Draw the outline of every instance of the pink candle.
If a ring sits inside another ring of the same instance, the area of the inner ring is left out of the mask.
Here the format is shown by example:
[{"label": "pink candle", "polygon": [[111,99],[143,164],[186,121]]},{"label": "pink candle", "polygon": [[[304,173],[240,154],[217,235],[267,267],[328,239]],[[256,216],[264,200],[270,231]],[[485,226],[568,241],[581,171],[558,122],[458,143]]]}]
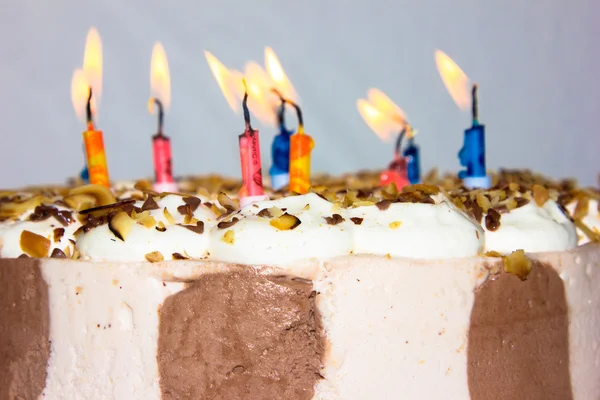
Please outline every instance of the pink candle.
[{"label": "pink candle", "polygon": [[155,175],[155,182],[154,187],[156,191],[163,192],[177,192],[178,188],[176,183],[174,182],[172,172],[172,159],[170,138],[165,135],[163,131],[164,118],[164,114],[162,102],[156,98],[151,98],[150,101],[157,105],[158,111],[158,132],[152,137],[153,145],[153,156]]}]

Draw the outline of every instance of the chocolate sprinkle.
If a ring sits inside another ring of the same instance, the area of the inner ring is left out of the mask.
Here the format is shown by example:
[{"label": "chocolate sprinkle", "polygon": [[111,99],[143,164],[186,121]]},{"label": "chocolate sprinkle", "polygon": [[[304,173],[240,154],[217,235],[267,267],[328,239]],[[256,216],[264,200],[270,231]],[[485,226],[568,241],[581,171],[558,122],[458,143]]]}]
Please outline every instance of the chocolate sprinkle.
[{"label": "chocolate sprinkle", "polygon": [[197,225],[185,225],[181,224],[179,225],[198,234],[203,234],[204,230],[204,225],[203,221],[199,221],[195,224]]},{"label": "chocolate sprinkle", "polygon": [[361,225],[363,221],[363,218],[357,217],[351,217],[350,219],[353,223],[357,225]]},{"label": "chocolate sprinkle", "polygon": [[485,220],[486,228],[490,231],[496,231],[500,226],[500,220],[501,216],[500,215],[495,209],[492,208],[488,210],[488,214],[486,215]]},{"label": "chocolate sprinkle", "polygon": [[193,215],[193,211],[192,208],[189,204],[185,204],[177,207],[177,210],[180,214],[191,217]]},{"label": "chocolate sprinkle", "polygon": [[226,229],[234,225],[238,222],[239,222],[239,219],[235,217],[228,221],[222,221],[217,224],[217,227],[220,229]]},{"label": "chocolate sprinkle", "polygon": [[143,210],[141,211],[146,211],[155,210],[160,208],[157,203],[152,196],[148,195],[147,199],[144,202],[141,208]]},{"label": "chocolate sprinkle", "polygon": [[173,259],[176,260],[184,260],[189,258],[182,255],[179,253],[173,253],[172,256]]},{"label": "chocolate sprinkle", "polygon": [[58,248],[54,248],[52,252],[50,257],[53,258],[67,258],[65,253],[60,249]]},{"label": "chocolate sprinkle", "polygon": [[190,197],[184,197],[183,199],[184,203],[190,206],[192,210],[192,212],[196,210],[201,203],[201,199],[197,198],[199,197],[192,196],[188,196]]},{"label": "chocolate sprinkle", "polygon": [[53,230],[53,234],[54,242],[59,242],[63,236],[65,231],[65,229],[63,228],[56,228]]},{"label": "chocolate sprinkle", "polygon": [[378,209],[382,211],[384,211],[388,209],[392,203],[392,201],[390,200],[381,200],[375,204]]},{"label": "chocolate sprinkle", "polygon": [[330,217],[324,217],[328,225],[336,225],[346,220],[338,213],[334,214]]},{"label": "chocolate sprinkle", "polygon": [[106,205],[100,206],[95,207],[80,211],[79,214],[85,215],[96,211],[116,209],[115,210],[130,212],[133,208],[133,204],[137,201],[134,199],[125,199],[127,200],[122,200],[115,203]]},{"label": "chocolate sprinkle", "polygon": [[257,213],[257,216],[265,218],[271,218],[273,217],[270,211],[266,208],[263,209]]}]

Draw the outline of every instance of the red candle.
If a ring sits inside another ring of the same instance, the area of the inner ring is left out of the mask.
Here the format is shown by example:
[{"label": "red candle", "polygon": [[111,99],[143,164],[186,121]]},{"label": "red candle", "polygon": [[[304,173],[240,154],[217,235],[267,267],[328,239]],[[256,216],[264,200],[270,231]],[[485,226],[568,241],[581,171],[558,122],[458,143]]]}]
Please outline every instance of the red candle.
[{"label": "red candle", "polygon": [[244,118],[246,127],[244,133],[239,135],[239,147],[243,184],[239,194],[242,206],[257,201],[265,199],[262,181],[262,168],[260,154],[259,132],[251,127],[249,110],[247,106],[248,92],[244,93],[243,104]]},{"label": "red candle", "polygon": [[163,192],[175,192],[179,189],[173,179],[172,170],[172,159],[170,138],[165,135],[163,130],[164,122],[164,111],[162,102],[156,98],[151,98],[149,102],[149,108],[151,109],[153,104],[156,104],[158,109],[158,126],[157,133],[152,137],[153,147],[153,156],[155,175],[155,182],[154,186],[156,191]]}]

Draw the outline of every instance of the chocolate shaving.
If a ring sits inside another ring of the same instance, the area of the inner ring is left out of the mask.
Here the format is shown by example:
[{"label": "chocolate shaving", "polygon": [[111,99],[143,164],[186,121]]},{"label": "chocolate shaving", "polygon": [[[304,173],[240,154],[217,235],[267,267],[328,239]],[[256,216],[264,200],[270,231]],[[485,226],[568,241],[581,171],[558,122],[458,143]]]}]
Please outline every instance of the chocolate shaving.
[{"label": "chocolate shaving", "polygon": [[483,212],[481,208],[477,203],[476,201],[471,199],[468,199],[464,201],[464,205],[467,212],[471,214],[474,219],[479,223],[481,223],[483,215]]},{"label": "chocolate shaving", "polygon": [[264,218],[271,218],[273,217],[269,209],[265,208],[263,209],[257,213],[257,216]]},{"label": "chocolate shaving", "polygon": [[59,242],[63,236],[65,231],[65,229],[63,228],[55,228],[53,231],[53,236],[54,242]]},{"label": "chocolate shaving", "polygon": [[184,197],[183,199],[184,203],[190,206],[192,211],[192,212],[196,210],[201,203],[201,199],[197,197],[193,196],[188,196],[190,197]]},{"label": "chocolate shaving", "polygon": [[197,225],[188,225],[178,224],[181,226],[189,230],[198,234],[203,234],[204,230],[204,223],[203,221],[199,221],[195,224]]},{"label": "chocolate shaving", "polygon": [[16,258],[30,258],[27,254],[23,253],[23,254],[20,255]]},{"label": "chocolate shaving", "polygon": [[500,213],[499,213],[494,209],[492,208],[488,210],[488,213],[485,218],[485,224],[488,231],[496,231],[500,226],[500,217],[501,219]]},{"label": "chocolate shaving", "polygon": [[185,260],[189,258],[182,255],[179,253],[172,253],[172,256],[173,260]]},{"label": "chocolate shaving", "polygon": [[[137,201],[134,199],[127,199],[115,203],[101,206],[95,207],[80,211],[79,213],[85,215],[97,211],[105,210],[116,209],[124,211],[129,212],[133,209],[133,204]],[[129,211],[126,211],[125,208],[129,208]]]},{"label": "chocolate shaving", "polygon": [[217,227],[220,229],[226,229],[234,225],[238,222],[239,222],[239,219],[235,217],[228,221],[222,221],[217,224]]},{"label": "chocolate shaving", "polygon": [[66,254],[60,249],[58,248],[54,248],[52,252],[50,257],[53,258],[67,258]]},{"label": "chocolate shaving", "polygon": [[529,203],[530,201],[531,200],[521,197],[517,197],[515,198],[516,204],[516,208],[519,208]]},{"label": "chocolate shaving", "polygon": [[361,225],[363,221],[363,218],[357,217],[351,217],[350,219],[353,223],[357,225]]},{"label": "chocolate shaving", "polygon": [[155,210],[160,208],[157,203],[152,196],[149,195],[145,201],[144,202],[141,208],[142,211],[146,211]]},{"label": "chocolate shaving", "polygon": [[71,223],[74,222],[74,219],[71,211],[67,210],[60,210],[57,215],[54,215],[54,218],[64,226],[66,226]]},{"label": "chocolate shaving", "polygon": [[334,214],[330,217],[324,217],[328,225],[336,225],[346,220],[338,213]]},{"label": "chocolate shaving", "polygon": [[384,211],[388,209],[392,203],[392,201],[390,200],[381,200],[375,204],[378,209],[382,211]]},{"label": "chocolate shaving", "polygon": [[193,212],[192,208],[189,204],[185,204],[177,207],[177,211],[182,215],[191,217],[193,216]]},{"label": "chocolate shaving", "polygon": [[158,231],[160,232],[164,232],[168,229],[164,226],[158,226],[158,225],[154,228]]}]

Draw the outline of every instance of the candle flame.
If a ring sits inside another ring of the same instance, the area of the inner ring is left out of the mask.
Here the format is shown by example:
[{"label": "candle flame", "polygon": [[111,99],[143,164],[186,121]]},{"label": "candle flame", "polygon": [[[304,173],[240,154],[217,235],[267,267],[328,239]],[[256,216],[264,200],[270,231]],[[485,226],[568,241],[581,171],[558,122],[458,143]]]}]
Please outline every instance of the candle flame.
[{"label": "candle flame", "polygon": [[71,97],[74,109],[77,115],[80,119],[85,120],[86,108],[90,86],[93,90],[93,94],[91,102],[92,113],[96,114],[102,91],[102,70],[103,62],[102,45],[99,33],[93,26],[88,32],[85,48],[84,55],[83,67],[75,70],[73,74],[71,85]]},{"label": "candle flame", "polygon": [[[160,42],[156,42],[153,48],[151,60],[150,77],[151,91],[151,95],[161,101],[164,110],[167,111],[169,109],[171,101],[171,93],[170,76],[168,62],[165,50]],[[153,102],[149,103],[149,111],[153,113]]]},{"label": "candle flame", "polygon": [[272,82],[273,88],[277,89],[285,99],[298,103],[297,93],[284,71],[275,53],[271,47],[265,47],[265,62],[266,70]]},{"label": "candle flame", "polygon": [[378,89],[370,89],[368,92],[368,100],[360,99],[357,102],[357,107],[360,114],[366,123],[376,134],[381,139],[386,141],[401,132],[403,128],[407,125],[405,114],[391,99]]},{"label": "candle flame", "polygon": [[210,68],[227,102],[232,110],[236,113],[241,109],[240,99],[243,97],[244,89],[242,82],[243,76],[239,71],[231,71],[211,53],[207,51],[204,52]]},{"label": "candle flame", "polygon": [[270,126],[276,126],[276,108],[279,103],[279,99],[272,93],[273,84],[266,71],[258,64],[254,62],[248,62],[244,69],[244,75],[246,79],[248,87],[248,107],[255,117],[263,124]]},{"label": "candle flame", "polygon": [[438,71],[447,90],[458,107],[463,110],[468,110],[471,106],[471,84],[466,74],[462,70],[450,57],[440,50],[435,50],[435,59]]}]

